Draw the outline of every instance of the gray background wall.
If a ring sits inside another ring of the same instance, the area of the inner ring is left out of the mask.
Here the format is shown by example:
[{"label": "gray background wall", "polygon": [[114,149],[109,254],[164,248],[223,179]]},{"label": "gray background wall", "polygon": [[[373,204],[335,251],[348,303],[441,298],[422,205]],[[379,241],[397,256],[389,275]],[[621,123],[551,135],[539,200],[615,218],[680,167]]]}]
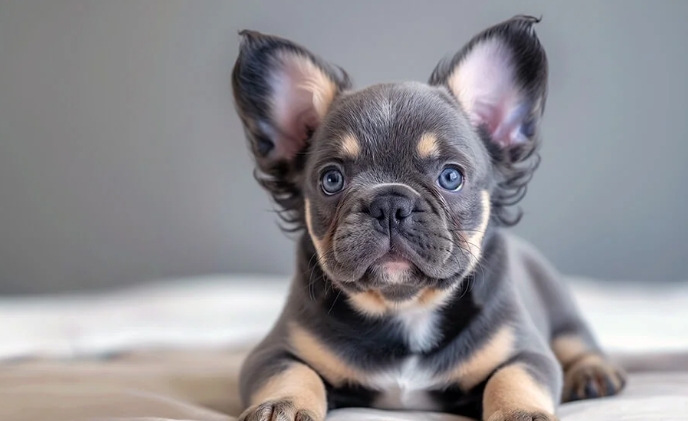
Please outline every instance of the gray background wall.
[{"label": "gray background wall", "polygon": [[0,0],[0,293],[39,292],[115,286],[159,278],[225,272],[289,273],[292,267],[292,243],[276,227],[266,195],[256,187],[240,127],[231,102],[229,73],[237,52],[237,30],[248,27],[289,37],[347,68],[359,86],[403,79],[425,80],[439,59],[454,51],[480,29],[521,12],[545,17],[537,29],[551,59],[551,87],[544,127],[543,163],[523,204],[527,214],[516,231],[540,247],[562,271],[608,279],[673,280],[688,279],[688,164],[687,74],[688,2],[684,1],[397,1],[185,1],[163,0],[132,1]]}]

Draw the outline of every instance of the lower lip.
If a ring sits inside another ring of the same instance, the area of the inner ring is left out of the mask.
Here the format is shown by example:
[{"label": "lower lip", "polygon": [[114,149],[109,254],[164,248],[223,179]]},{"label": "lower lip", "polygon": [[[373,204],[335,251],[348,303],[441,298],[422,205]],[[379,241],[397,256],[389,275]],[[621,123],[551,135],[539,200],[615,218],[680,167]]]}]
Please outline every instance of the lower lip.
[{"label": "lower lip", "polygon": [[386,271],[393,272],[398,272],[405,271],[410,269],[410,263],[406,261],[402,260],[395,260],[393,261],[387,261],[381,265]]}]

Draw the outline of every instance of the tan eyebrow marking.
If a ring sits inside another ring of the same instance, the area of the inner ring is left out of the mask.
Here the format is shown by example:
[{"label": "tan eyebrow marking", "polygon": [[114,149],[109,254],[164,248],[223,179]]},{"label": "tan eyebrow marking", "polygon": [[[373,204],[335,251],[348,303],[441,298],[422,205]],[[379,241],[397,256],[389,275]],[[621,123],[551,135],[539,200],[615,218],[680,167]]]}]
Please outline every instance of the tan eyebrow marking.
[{"label": "tan eyebrow marking", "polygon": [[351,158],[355,158],[359,156],[361,148],[360,149],[360,144],[358,140],[355,136],[351,134],[346,134],[348,135],[343,136],[341,141],[340,148],[342,154]]},{"label": "tan eyebrow marking", "polygon": [[417,149],[418,153],[421,158],[433,158],[439,156],[439,147],[437,137],[434,133],[424,133],[421,137],[417,145]]}]

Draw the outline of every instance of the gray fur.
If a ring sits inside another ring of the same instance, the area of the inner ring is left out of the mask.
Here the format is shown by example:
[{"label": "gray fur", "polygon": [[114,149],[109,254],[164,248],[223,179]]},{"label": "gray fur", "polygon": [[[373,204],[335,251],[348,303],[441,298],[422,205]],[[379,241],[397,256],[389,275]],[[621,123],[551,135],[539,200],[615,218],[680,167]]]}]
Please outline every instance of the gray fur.
[{"label": "gray fur", "polygon": [[[272,177],[262,182],[299,230],[307,227],[298,242],[297,269],[285,309],[269,335],[256,348],[242,367],[240,386],[244,403],[272,377],[293,363],[310,363],[291,347],[288,326],[294,323],[312,334],[344,364],[368,375],[348,385],[333,385],[320,373],[328,392],[329,407],[354,406],[391,407],[384,375],[398,375],[412,361],[423,386],[415,391],[423,400],[399,406],[408,409],[433,409],[480,417],[485,383],[502,368],[518,362],[559,403],[565,375],[550,346],[560,335],[575,335],[585,346],[585,353],[603,355],[557,273],[533,247],[503,230],[518,219],[509,217],[508,208],[520,199],[538,161],[539,125],[547,90],[546,56],[531,27],[537,20],[518,16],[478,35],[448,63],[439,64],[428,84],[415,82],[374,85],[358,91],[347,90],[348,80],[337,79],[332,67],[311,53],[301,54],[326,72],[340,90],[325,114],[313,130],[297,156],[280,162],[261,156],[255,133],[251,113],[267,119],[255,107],[270,100],[262,79],[276,63],[264,52],[282,49],[303,50],[288,41],[252,33],[251,43],[245,43],[235,71],[253,84],[234,79],[238,106],[260,167]],[[473,47],[492,36],[514,53],[514,89],[524,95],[525,119],[518,127],[527,144],[499,146],[483,127],[474,127],[464,107],[449,89],[448,78]],[[502,327],[512,328],[516,339],[505,360],[470,390],[439,379],[480,351]],[[352,304],[353,296],[373,289],[393,307],[428,290],[446,292],[448,299],[436,305],[416,308],[407,318],[401,310],[373,316]],[[459,168],[465,182],[458,192],[442,190],[436,179],[447,166]],[[345,180],[345,189],[332,194],[322,191],[321,179],[329,170],[337,170]],[[436,156],[420,157],[417,142],[428,132],[436,138]],[[386,270],[389,259],[409,263],[400,286]],[[414,317],[425,318],[424,336],[412,342],[407,331]],[[352,135],[358,146],[354,156],[343,156],[341,139]],[[275,136],[260,141],[276,145],[287,140]],[[382,200],[389,207],[377,214],[377,203]],[[490,211],[487,227],[481,225]]]}]

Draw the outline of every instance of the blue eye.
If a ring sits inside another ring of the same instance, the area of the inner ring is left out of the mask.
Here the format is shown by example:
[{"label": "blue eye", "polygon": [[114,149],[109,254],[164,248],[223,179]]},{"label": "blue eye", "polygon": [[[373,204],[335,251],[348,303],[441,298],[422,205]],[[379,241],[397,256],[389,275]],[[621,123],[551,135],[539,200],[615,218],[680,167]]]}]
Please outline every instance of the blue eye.
[{"label": "blue eye", "polygon": [[440,174],[438,178],[438,184],[444,189],[450,191],[456,191],[460,190],[463,185],[463,176],[459,169],[452,167],[445,167]]},{"label": "blue eye", "polygon": [[342,173],[337,169],[330,169],[323,173],[321,180],[321,187],[324,193],[328,195],[333,195],[337,193],[343,189],[344,185],[344,177]]}]

